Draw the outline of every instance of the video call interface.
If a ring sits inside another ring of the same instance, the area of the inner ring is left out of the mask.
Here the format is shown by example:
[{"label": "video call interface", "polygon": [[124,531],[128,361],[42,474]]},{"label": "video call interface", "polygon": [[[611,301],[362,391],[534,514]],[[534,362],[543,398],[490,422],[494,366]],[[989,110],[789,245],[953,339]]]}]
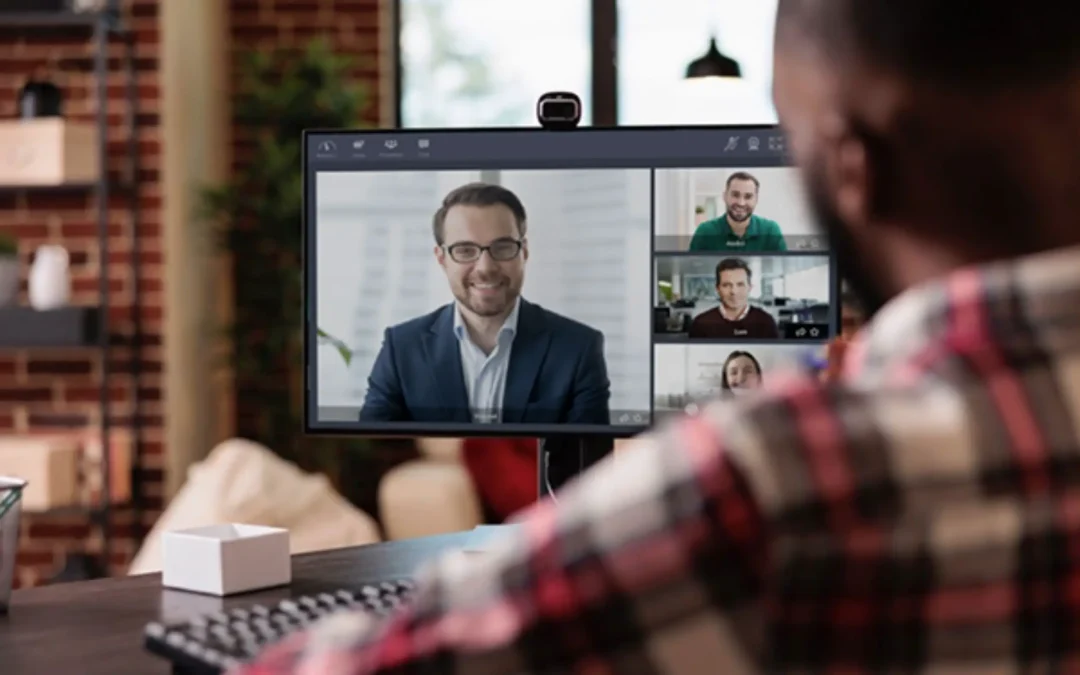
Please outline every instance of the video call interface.
[{"label": "video call interface", "polygon": [[[709,129],[709,140],[653,128],[653,157],[631,157],[618,131],[573,132],[522,131],[496,142],[488,132],[439,133],[429,139],[404,131],[395,136],[356,132],[358,139],[308,136],[306,202],[309,429],[364,434],[395,432],[630,435],[712,399],[751,395],[779,371],[818,363],[838,325],[838,282],[827,240],[815,227],[800,180],[775,129]],[[724,141],[703,152],[701,140]]]}]

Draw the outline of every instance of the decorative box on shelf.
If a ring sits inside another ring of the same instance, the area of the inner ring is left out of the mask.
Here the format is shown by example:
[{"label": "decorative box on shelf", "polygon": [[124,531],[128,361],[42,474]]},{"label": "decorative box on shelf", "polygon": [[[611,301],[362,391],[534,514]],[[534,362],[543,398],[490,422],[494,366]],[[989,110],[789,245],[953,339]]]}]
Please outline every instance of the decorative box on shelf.
[{"label": "decorative box on shelf", "polygon": [[0,120],[0,186],[13,187],[52,186],[93,183],[100,177],[98,134],[94,124],[70,121],[59,117],[43,117],[39,118]]},{"label": "decorative box on shelf", "polygon": [[37,512],[73,506],[79,501],[79,440],[73,437],[61,436],[15,436],[0,436],[0,474],[16,476],[28,482],[22,498],[22,508],[27,512]]}]

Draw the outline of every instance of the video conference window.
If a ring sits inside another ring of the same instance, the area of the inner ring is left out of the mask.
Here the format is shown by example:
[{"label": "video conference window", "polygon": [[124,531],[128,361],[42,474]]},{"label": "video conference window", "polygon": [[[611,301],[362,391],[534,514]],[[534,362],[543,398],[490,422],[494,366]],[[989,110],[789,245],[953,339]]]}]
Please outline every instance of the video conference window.
[{"label": "video conference window", "polygon": [[657,342],[672,342],[726,340],[794,340],[828,340],[832,318],[832,280],[829,256],[823,255],[749,256],[656,254],[655,262],[657,304],[654,308],[654,332]]},{"label": "video conference window", "polygon": [[792,168],[732,168],[728,169],[683,169],[657,170],[655,177],[655,230],[657,251],[727,252],[734,253],[776,253],[788,251],[825,251],[828,243],[817,229],[807,205],[799,174]]},{"label": "video conference window", "polygon": [[654,410],[658,422],[665,416],[694,411],[696,407],[707,401],[745,396],[762,387],[772,375],[787,370],[804,368],[817,357],[821,347],[813,345],[736,344],[725,345],[656,345],[655,350]]},{"label": "video conference window", "polygon": [[418,424],[601,425],[650,422],[651,372],[650,298],[650,170],[599,170],[320,172],[315,177],[316,286],[315,321],[322,340],[316,350],[318,420],[322,421]]}]

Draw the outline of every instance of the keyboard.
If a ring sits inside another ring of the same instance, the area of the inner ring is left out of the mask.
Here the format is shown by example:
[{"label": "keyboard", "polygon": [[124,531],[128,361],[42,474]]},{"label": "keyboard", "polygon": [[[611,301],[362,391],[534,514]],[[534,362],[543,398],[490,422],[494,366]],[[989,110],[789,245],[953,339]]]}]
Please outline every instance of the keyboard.
[{"label": "keyboard", "polygon": [[216,675],[252,659],[266,647],[294,632],[337,612],[349,610],[370,612],[379,616],[388,615],[411,598],[415,586],[410,579],[400,579],[348,589],[294,597],[269,606],[259,604],[219,612],[176,623],[151,622],[144,629],[144,645],[148,651],[173,663],[173,673],[188,675]]}]

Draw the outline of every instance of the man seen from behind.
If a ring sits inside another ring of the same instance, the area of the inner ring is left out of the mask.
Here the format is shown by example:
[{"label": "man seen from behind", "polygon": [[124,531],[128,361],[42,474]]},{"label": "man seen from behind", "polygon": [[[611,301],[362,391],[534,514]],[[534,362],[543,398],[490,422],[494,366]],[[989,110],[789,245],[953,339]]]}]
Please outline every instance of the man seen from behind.
[{"label": "man seen from behind", "polygon": [[505,547],[476,562],[447,557],[425,573],[417,601],[388,621],[345,615],[271,650],[249,673],[1021,673],[1076,672],[1080,659],[1080,593],[1080,366],[1080,39],[1080,15],[1069,3],[933,0],[778,0],[773,83],[775,104],[820,222],[870,320],[850,345],[840,382],[771,377],[757,397],[716,404],[649,436],[522,517],[523,529]]}]

